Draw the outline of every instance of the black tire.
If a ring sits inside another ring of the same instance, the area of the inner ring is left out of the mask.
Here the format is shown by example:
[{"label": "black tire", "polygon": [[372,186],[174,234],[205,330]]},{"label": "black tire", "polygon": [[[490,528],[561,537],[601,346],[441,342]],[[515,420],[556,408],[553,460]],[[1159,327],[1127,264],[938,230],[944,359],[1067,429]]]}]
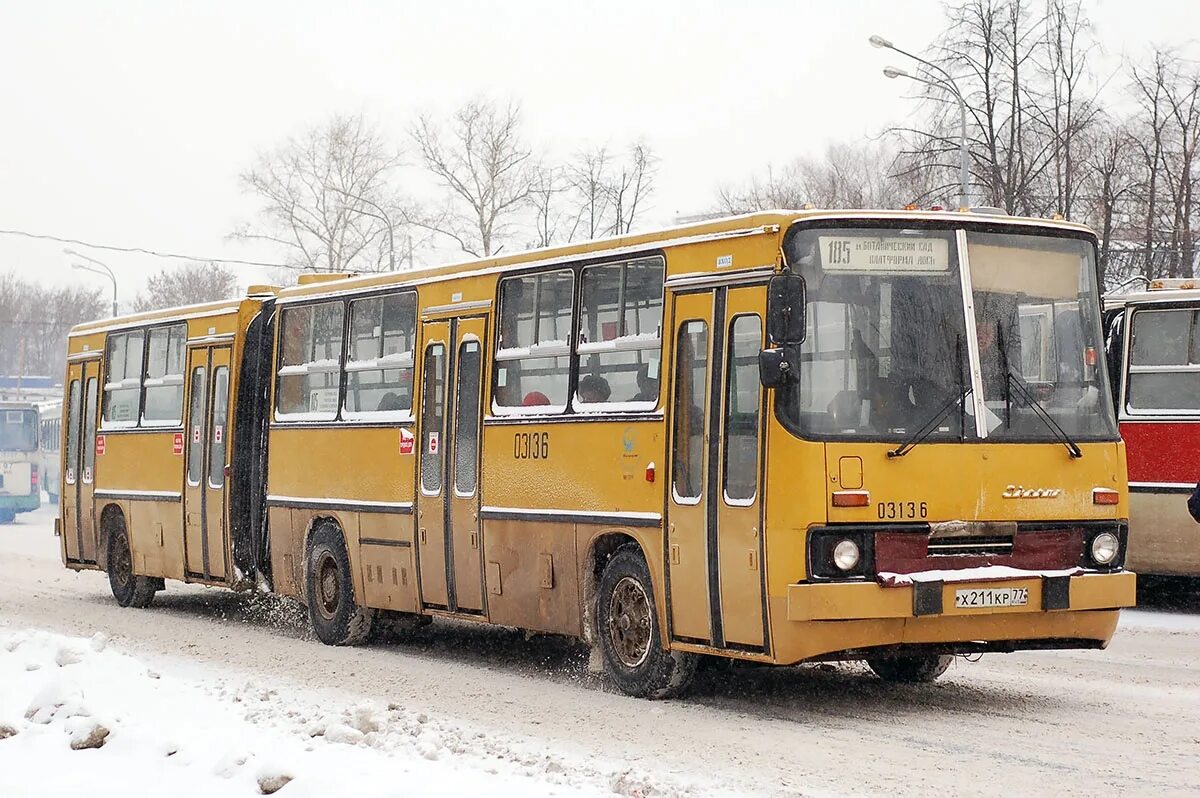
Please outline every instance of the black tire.
[{"label": "black tire", "polygon": [[696,672],[698,657],[689,653],[664,650],[649,570],[641,551],[633,544],[618,549],[606,564],[599,583],[595,608],[596,636],[608,677],[624,693],[631,696],[658,699],[676,697],[686,690]]},{"label": "black tire", "polygon": [[14,523],[16,516],[16,511],[0,510],[0,524],[5,524]]},{"label": "black tire", "polygon": [[324,523],[315,529],[310,537],[306,560],[306,592],[310,619],[316,636],[327,645],[358,645],[366,641],[371,635],[375,614],[374,610],[359,606],[355,599],[349,558],[341,531],[334,524]]},{"label": "black tire", "polygon": [[117,525],[109,535],[107,545],[106,566],[112,594],[121,607],[147,608],[152,603],[159,581],[153,578],[137,575],[133,572],[131,552],[127,533],[123,521],[117,521]]},{"label": "black tire", "polygon": [[943,674],[949,667],[953,659],[952,655],[927,655],[923,656],[905,656],[868,659],[866,662],[873,672],[882,680],[893,683],[931,683]]}]

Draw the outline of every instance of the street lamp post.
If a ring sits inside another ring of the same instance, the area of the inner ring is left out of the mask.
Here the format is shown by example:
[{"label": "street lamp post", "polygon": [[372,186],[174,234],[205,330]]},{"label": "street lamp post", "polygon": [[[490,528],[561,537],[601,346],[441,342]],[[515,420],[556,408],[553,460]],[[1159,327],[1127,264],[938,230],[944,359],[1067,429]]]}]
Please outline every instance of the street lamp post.
[{"label": "street lamp post", "polygon": [[375,209],[376,213],[359,209],[361,212],[383,222],[387,228],[389,248],[389,271],[395,271],[394,226],[389,215],[380,205],[364,197],[333,186],[326,186],[326,188],[353,200],[361,202]]},{"label": "street lamp post", "polygon": [[[65,249],[64,253],[90,262],[96,266],[89,266],[77,263],[72,264],[72,268],[87,271],[106,276],[112,281],[113,289],[112,316],[115,317],[118,315],[118,296],[117,281],[115,275],[109,266],[95,259],[70,249]],[[94,268],[98,266],[102,268]]]},{"label": "street lamp post", "polygon": [[892,79],[902,77],[931,86],[949,91],[957,99],[960,109],[960,179],[959,206],[963,211],[969,207],[968,189],[969,175],[969,155],[967,133],[967,108],[965,100],[953,77],[941,67],[919,56],[896,47],[892,42],[878,35],[872,35],[868,41],[873,47],[892,50],[913,60],[941,74],[943,78],[934,80],[909,73],[904,70],[889,66],[882,71],[885,76]]}]

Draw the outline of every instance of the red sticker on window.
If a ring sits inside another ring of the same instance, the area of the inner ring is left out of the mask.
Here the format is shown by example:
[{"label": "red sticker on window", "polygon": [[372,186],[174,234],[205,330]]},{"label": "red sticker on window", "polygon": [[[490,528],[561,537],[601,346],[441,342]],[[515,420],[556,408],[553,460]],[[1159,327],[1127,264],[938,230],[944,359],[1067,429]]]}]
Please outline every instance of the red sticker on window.
[{"label": "red sticker on window", "polygon": [[96,456],[105,455],[106,445],[106,435],[96,435]]},{"label": "red sticker on window", "polygon": [[182,455],[184,447],[184,438],[183,433],[174,433],[172,447],[172,455]]},{"label": "red sticker on window", "polygon": [[428,451],[430,454],[434,454],[438,453],[439,447],[439,435],[436,431],[429,434],[429,440]]},{"label": "red sticker on window", "polygon": [[201,443],[201,438],[202,432],[200,426],[196,426],[193,428],[192,441],[194,443]]},{"label": "red sticker on window", "polygon": [[402,455],[410,455],[414,452],[415,437],[411,431],[401,428],[399,431],[400,436],[399,441],[399,453]]},{"label": "red sticker on window", "polygon": [[214,443],[218,444],[222,443],[223,435],[223,426],[214,426]]}]

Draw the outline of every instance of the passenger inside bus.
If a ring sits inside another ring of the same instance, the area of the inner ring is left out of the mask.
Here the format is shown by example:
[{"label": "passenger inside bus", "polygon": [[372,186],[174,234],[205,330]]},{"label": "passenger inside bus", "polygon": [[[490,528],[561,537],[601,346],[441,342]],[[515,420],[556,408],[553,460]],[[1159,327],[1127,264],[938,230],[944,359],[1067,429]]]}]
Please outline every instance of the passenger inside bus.
[{"label": "passenger inside bus", "polygon": [[607,380],[597,375],[586,375],[580,378],[577,391],[580,401],[584,403],[592,403],[607,402],[611,394],[611,389]]}]

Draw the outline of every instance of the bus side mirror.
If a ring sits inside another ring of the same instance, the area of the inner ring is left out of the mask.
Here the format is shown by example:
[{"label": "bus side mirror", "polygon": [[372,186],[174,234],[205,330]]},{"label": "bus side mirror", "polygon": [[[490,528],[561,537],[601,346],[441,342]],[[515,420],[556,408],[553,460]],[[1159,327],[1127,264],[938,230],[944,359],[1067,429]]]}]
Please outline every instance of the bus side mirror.
[{"label": "bus side mirror", "polygon": [[803,278],[790,272],[783,272],[772,277],[768,286],[767,317],[767,330],[769,338],[773,343],[787,345],[798,345],[804,341],[806,334],[806,305],[805,282]]},{"label": "bus side mirror", "polygon": [[767,388],[780,388],[799,380],[799,366],[798,351],[796,346],[785,346],[778,348],[760,350],[759,358],[759,374],[761,384]]}]

